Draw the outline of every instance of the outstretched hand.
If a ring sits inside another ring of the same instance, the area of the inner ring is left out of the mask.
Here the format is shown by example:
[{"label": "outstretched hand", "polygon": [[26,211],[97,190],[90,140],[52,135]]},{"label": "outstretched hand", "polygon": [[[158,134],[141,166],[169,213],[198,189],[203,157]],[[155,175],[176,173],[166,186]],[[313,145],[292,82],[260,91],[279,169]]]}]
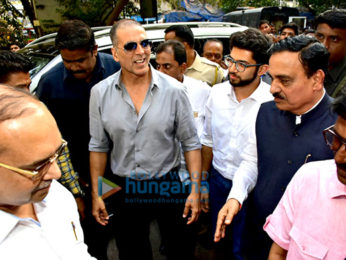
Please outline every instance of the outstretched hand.
[{"label": "outstretched hand", "polygon": [[217,221],[216,230],[214,236],[214,241],[216,242],[220,241],[220,239],[225,237],[226,227],[231,224],[232,221],[234,217],[239,211],[241,207],[240,203],[235,199],[234,200],[233,198],[228,200],[219,212]]}]

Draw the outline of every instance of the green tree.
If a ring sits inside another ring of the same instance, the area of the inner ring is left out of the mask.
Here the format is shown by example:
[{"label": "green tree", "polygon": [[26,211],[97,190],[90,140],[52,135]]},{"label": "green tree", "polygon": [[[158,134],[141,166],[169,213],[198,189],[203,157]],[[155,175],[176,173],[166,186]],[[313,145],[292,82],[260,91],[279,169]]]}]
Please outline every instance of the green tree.
[{"label": "green tree", "polygon": [[277,6],[278,4],[278,0],[245,0],[242,6],[258,7],[273,6]]},{"label": "green tree", "polygon": [[236,10],[237,7],[258,7],[273,6],[277,6],[279,0],[220,0],[220,6],[226,13],[229,12]]},{"label": "green tree", "polygon": [[[56,0],[62,8],[58,8],[57,11],[62,14],[63,17],[67,19],[78,19],[82,20],[91,26],[102,26],[107,24],[107,20],[116,6],[117,2],[116,0]],[[139,13],[139,9],[134,6],[132,2],[128,2],[125,7],[122,11],[122,16],[127,16],[136,15]]]},{"label": "green tree", "polygon": [[316,15],[317,15],[326,10],[330,9],[334,7],[338,8],[342,8],[342,3],[343,5],[345,0],[298,0],[300,6],[307,8],[310,11]]},{"label": "green tree", "polygon": [[24,46],[27,42],[27,38],[23,34],[23,26],[21,22],[24,18],[24,15],[19,12],[9,1],[5,0],[1,0],[0,11],[0,49],[8,49],[10,44],[16,44],[20,46]]},{"label": "green tree", "polygon": [[221,8],[225,13],[230,12],[236,10],[237,7],[241,6],[243,1],[241,0],[221,0],[219,4]]}]

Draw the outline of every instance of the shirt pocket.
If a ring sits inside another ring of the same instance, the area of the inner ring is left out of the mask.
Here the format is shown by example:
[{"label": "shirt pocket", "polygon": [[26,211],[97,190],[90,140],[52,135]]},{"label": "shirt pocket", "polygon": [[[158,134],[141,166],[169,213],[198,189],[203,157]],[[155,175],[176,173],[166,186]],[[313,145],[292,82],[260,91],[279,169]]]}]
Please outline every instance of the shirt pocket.
[{"label": "shirt pocket", "polygon": [[304,259],[324,259],[328,251],[328,247],[327,247],[320,242],[313,238],[312,237],[295,226],[293,226],[289,234],[292,239],[298,248],[297,249]]}]

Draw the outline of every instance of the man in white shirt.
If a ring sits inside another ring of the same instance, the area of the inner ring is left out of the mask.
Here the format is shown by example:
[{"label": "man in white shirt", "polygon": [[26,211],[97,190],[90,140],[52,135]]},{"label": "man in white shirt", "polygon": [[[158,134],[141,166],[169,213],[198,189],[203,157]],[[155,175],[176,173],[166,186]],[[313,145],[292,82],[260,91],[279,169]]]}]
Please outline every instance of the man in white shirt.
[{"label": "man in white shirt", "polygon": [[222,68],[216,63],[211,61],[206,58],[200,56],[194,48],[194,36],[192,30],[187,25],[175,24],[165,29],[165,41],[170,40],[177,40],[184,44],[187,56],[187,67],[185,71],[185,75],[196,79],[201,80],[207,83],[211,86],[222,82],[224,76]]},{"label": "man in white shirt", "polygon": [[67,143],[61,139],[61,135],[53,117],[44,105],[27,92],[0,85],[0,134],[1,138],[0,147],[0,259],[92,259],[83,240],[83,233],[79,221],[77,207],[72,195],[56,181],[61,175],[56,160],[63,150]]},{"label": "man in white shirt", "polygon": [[[184,75],[187,65],[187,58],[186,51],[183,44],[181,42],[174,40],[168,40],[159,45],[156,50],[156,58],[157,70],[172,77],[182,83],[182,87],[184,87],[191,105],[195,124],[197,131],[198,138],[200,138],[203,130],[205,115],[205,106],[211,89],[207,83]],[[185,187],[191,183],[188,169],[186,163],[183,150],[181,148],[181,163],[179,171],[179,176]],[[193,250],[195,246],[197,230],[196,229],[196,225],[185,226],[187,230],[186,234],[190,237],[185,240],[189,242],[189,247]],[[207,205],[203,200],[207,190],[205,186],[201,188],[201,208],[204,212],[208,211]],[[163,232],[161,235],[163,245],[167,242]],[[205,184],[205,180],[203,178],[201,184]],[[185,192],[190,190],[186,187]]]},{"label": "man in white shirt", "polygon": [[[205,106],[211,89],[208,84],[200,80],[195,79],[185,75],[184,74],[187,67],[187,58],[186,51],[183,44],[181,42],[174,40],[169,40],[162,43],[156,48],[156,56],[157,70],[158,70],[174,78],[183,84],[187,92],[192,109],[198,136],[200,139],[203,129],[205,114]],[[183,153],[181,162],[180,175],[182,181],[189,181],[189,175],[184,158]],[[202,202],[202,210],[207,211],[204,204]]]},{"label": "man in white shirt", "polygon": [[257,161],[255,131],[254,127],[258,110],[261,104],[272,99],[269,85],[261,81],[260,77],[267,71],[269,58],[267,51],[270,46],[269,40],[259,31],[255,29],[249,29],[245,31],[234,33],[230,39],[230,55],[226,56],[229,72],[229,81],[217,85],[212,88],[206,107],[204,131],[201,138],[202,148],[202,172],[210,171],[209,185],[210,193],[210,202],[213,230],[215,234],[215,242],[219,241],[221,237],[225,237],[226,226],[233,222],[230,230],[231,234],[226,237],[232,241],[227,242],[223,241],[225,246],[218,245],[221,254],[238,259],[242,259],[242,239],[246,208],[243,204],[248,194],[256,184],[257,176]]}]

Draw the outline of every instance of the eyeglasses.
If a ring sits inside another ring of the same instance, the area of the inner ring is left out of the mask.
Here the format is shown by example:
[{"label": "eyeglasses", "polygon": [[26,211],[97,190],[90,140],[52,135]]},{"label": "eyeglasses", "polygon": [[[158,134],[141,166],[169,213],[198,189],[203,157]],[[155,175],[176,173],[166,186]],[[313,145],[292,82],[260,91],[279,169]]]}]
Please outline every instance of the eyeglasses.
[{"label": "eyeglasses", "polygon": [[324,138],[326,143],[330,148],[332,151],[336,152],[340,149],[342,145],[346,145],[346,140],[336,133],[334,129],[335,125],[333,125],[324,130],[323,131]]},{"label": "eyeglasses", "polygon": [[[125,52],[135,51],[137,49],[138,45],[139,44],[136,42],[129,42],[125,44],[123,48]],[[140,42],[139,43],[142,47],[143,49],[147,49],[145,48],[151,47],[151,42],[147,39],[145,39]]]},{"label": "eyeglasses", "polygon": [[2,163],[0,163],[1,168],[2,167],[18,173],[24,176],[33,180],[34,181],[40,178],[47,173],[52,164],[53,164],[62,153],[67,145],[67,141],[63,140],[62,144],[58,149],[53,156],[48,159],[43,163],[35,168],[33,171],[27,170],[25,170]]},{"label": "eyeglasses", "polygon": [[234,63],[238,72],[243,72],[249,67],[255,67],[263,65],[264,64],[245,64],[244,62],[236,61],[230,56],[229,55],[225,56],[225,62],[228,67],[229,67],[233,66]]}]

